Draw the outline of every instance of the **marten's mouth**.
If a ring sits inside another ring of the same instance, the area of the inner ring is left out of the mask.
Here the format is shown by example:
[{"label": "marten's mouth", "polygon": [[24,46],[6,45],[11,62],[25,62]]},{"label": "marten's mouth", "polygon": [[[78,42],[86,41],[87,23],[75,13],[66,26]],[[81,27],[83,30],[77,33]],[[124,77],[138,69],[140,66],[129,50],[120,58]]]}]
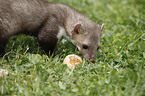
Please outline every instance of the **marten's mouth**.
[{"label": "marten's mouth", "polygon": [[91,62],[94,63],[95,63],[95,60],[92,58],[85,58],[86,60]]}]

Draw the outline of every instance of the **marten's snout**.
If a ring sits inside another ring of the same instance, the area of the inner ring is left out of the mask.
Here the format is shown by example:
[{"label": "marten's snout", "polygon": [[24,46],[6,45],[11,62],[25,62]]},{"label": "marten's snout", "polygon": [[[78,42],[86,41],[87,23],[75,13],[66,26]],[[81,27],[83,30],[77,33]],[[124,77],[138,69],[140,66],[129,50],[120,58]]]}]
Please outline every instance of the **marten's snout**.
[{"label": "marten's snout", "polygon": [[91,62],[94,63],[95,62],[94,57],[93,55],[93,57],[87,54],[83,55],[85,54],[82,54],[86,60]]},{"label": "marten's snout", "polygon": [[94,63],[95,62],[94,58],[95,60],[95,55],[92,55],[90,51],[86,49],[87,50],[82,49],[84,50],[80,50],[81,53],[86,60]]},{"label": "marten's snout", "polygon": [[88,60],[92,62],[94,63],[95,62],[94,57],[96,56],[92,55],[91,57],[93,57]]}]

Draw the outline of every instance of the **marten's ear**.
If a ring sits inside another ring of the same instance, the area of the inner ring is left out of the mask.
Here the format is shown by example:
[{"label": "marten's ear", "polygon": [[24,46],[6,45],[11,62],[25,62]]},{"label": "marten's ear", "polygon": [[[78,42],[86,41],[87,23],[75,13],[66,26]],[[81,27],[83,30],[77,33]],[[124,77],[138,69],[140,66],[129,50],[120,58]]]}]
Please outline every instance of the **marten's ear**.
[{"label": "marten's ear", "polygon": [[98,26],[101,30],[102,31],[105,24],[103,22],[102,26],[101,24],[97,24]]},{"label": "marten's ear", "polygon": [[77,24],[74,29],[73,32],[73,34],[80,34],[80,32],[81,24]]},{"label": "marten's ear", "polygon": [[103,29],[105,24],[103,23],[101,26],[101,32]]}]

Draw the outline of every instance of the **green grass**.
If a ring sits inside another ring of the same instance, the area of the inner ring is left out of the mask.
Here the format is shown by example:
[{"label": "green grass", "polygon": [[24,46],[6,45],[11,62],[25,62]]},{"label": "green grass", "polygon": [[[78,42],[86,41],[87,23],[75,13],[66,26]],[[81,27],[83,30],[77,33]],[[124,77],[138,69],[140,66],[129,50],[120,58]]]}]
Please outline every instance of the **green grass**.
[{"label": "green grass", "polygon": [[0,78],[0,95],[35,96],[45,96],[49,95],[60,96],[60,95],[67,96],[122,96],[145,96],[145,0],[49,0],[51,1],[64,3],[72,6],[80,11],[94,21],[98,23],[106,23],[102,34],[101,45],[96,59],[96,63],[87,62],[83,59],[84,64],[80,64],[76,67],[74,72],[67,68],[67,66],[62,64],[63,60],[65,56],[72,53],[79,54],[79,51],[76,51],[76,47],[68,41],[64,42],[60,41],[57,47],[56,51],[57,55],[53,58],[43,55],[43,51],[41,51],[35,38],[28,36],[17,36],[11,38],[7,47],[7,51],[6,55],[10,61],[8,62],[4,59],[0,59],[0,69],[7,70],[8,74]]}]

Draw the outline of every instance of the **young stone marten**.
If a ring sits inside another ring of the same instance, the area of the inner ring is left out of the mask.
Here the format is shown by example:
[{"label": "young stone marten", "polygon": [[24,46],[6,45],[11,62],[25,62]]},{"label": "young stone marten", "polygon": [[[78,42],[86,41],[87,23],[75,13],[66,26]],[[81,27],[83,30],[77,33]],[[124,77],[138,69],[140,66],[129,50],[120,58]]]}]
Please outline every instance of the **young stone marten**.
[{"label": "young stone marten", "polygon": [[31,35],[37,37],[39,43],[43,50],[47,53],[51,52],[52,53],[55,48],[57,43],[62,36],[63,36],[71,41],[79,50],[86,59],[90,61],[94,61],[94,59],[97,49],[100,45],[100,39],[101,31],[103,27],[104,24],[101,25],[97,24],[89,19],[84,15],[78,11],[71,7],[64,4],[52,3],[42,0],[0,0],[0,52],[1,56],[3,56],[5,52],[5,48],[8,41],[10,37],[11,36],[19,34],[26,34]]}]

